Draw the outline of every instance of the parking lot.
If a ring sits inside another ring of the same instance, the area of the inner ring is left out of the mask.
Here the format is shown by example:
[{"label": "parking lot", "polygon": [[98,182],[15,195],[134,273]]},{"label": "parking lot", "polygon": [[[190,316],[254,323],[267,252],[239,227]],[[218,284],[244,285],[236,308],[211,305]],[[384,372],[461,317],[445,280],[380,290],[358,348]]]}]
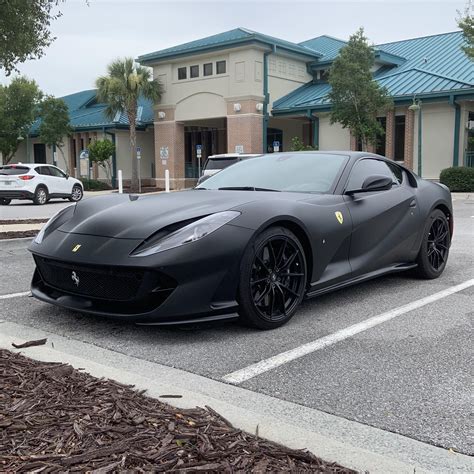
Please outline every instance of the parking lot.
[{"label": "parking lot", "polygon": [[[34,266],[24,241],[0,243],[0,319],[33,327],[129,355],[214,379],[235,383],[247,389],[299,404],[465,454],[474,455],[474,447],[468,434],[470,429],[472,366],[472,318],[474,314],[474,201],[462,198],[455,201],[455,234],[447,268],[440,279],[429,281],[419,280],[406,273],[390,276],[307,301],[289,324],[276,330],[264,332],[243,328],[235,322],[184,327],[145,327],[83,315],[47,305],[26,296],[8,296],[27,291]],[[374,316],[385,315],[378,324],[367,324]],[[255,375],[251,369],[261,361],[265,361]],[[276,364],[273,357],[291,351]],[[340,332],[357,324],[358,331]],[[312,343],[310,351],[300,350],[302,346]],[[431,300],[423,299],[432,295],[438,295]],[[329,343],[317,344],[322,338]],[[244,373],[241,379],[232,376]]]}]

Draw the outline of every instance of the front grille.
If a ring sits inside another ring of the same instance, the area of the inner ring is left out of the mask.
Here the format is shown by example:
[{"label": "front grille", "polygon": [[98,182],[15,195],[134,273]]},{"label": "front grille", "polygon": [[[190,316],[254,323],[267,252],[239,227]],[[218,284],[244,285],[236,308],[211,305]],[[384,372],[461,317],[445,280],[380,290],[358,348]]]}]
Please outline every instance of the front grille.
[{"label": "front grille", "polygon": [[[149,283],[159,285],[159,279],[157,275],[153,278],[147,270],[110,267],[86,266],[62,262],[35,256],[37,266],[44,283],[54,288],[70,293],[88,297],[119,301],[128,301],[137,297],[146,277]],[[153,290],[152,286],[149,291]]]}]

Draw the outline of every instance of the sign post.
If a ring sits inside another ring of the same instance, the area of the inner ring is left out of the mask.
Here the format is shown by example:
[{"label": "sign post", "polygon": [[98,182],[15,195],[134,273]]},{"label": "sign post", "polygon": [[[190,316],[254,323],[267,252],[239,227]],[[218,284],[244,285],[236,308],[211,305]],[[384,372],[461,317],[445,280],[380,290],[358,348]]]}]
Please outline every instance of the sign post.
[{"label": "sign post", "polygon": [[280,148],[280,142],[278,141],[273,141],[273,151],[275,152],[279,152]]},{"label": "sign post", "polygon": [[139,193],[141,193],[141,147],[137,147],[137,163],[138,179],[139,189]]},{"label": "sign post", "polygon": [[198,162],[198,178],[202,177],[201,176],[201,165],[202,149],[202,145],[198,144],[200,145],[196,145],[196,151]]},{"label": "sign post", "polygon": [[[166,167],[167,165],[169,154],[169,147],[167,146],[163,146],[161,147],[160,148],[160,157],[162,165]],[[165,191],[169,193],[170,185],[169,170],[165,168]]]},{"label": "sign post", "polygon": [[83,177],[87,177],[89,180],[90,174],[89,159],[89,153],[87,149],[85,149],[80,152],[80,176]]}]

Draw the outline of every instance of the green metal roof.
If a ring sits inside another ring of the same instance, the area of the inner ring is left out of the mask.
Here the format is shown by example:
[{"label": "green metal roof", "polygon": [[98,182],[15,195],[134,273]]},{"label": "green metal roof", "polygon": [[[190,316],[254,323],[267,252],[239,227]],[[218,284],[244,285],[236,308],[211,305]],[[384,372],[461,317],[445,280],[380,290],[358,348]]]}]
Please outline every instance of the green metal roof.
[{"label": "green metal roof", "polygon": [[326,35],[322,35],[302,42],[299,45],[318,51],[322,54],[320,61],[324,61],[333,60],[338,54],[340,49],[346,45],[346,41],[330,36]]},{"label": "green metal roof", "polygon": [[[101,103],[97,103],[96,94],[96,90],[92,89],[79,92],[62,97],[69,109],[70,125],[75,131],[86,130],[99,130],[103,128],[129,128],[128,118],[125,112],[120,113],[111,121],[105,114],[106,104]],[[153,103],[141,96],[138,101],[138,107],[137,128],[143,128],[153,123],[154,118],[153,107]],[[29,135],[38,135],[41,120],[37,119],[30,128]]]},{"label": "green metal roof", "polygon": [[[382,67],[376,72],[374,77],[380,85],[385,87],[394,98],[395,102],[405,100],[416,95],[420,97],[431,97],[448,96],[455,93],[474,94],[474,64],[464,53],[461,49],[464,41],[461,31],[447,33],[384,44],[375,46],[377,52],[386,53],[390,64],[394,64],[394,59],[398,58],[402,59],[396,67]],[[330,105],[327,95],[330,91],[330,87],[327,83],[315,81],[304,85],[287,95],[274,102],[272,112],[277,115],[279,113],[287,113],[301,109],[328,109]],[[309,41],[313,45],[319,47],[325,55],[320,59],[329,64],[328,56],[335,54],[336,42],[342,41],[320,37]],[[328,48],[320,47],[327,42]]]},{"label": "green metal roof", "polygon": [[150,64],[157,61],[181,56],[201,53],[213,50],[239,46],[239,45],[253,42],[262,43],[266,45],[277,47],[296,54],[307,56],[315,59],[323,55],[315,49],[263,34],[243,28],[237,28],[232,30],[196,40],[176,46],[151,53],[139,56],[138,61],[143,64]]}]

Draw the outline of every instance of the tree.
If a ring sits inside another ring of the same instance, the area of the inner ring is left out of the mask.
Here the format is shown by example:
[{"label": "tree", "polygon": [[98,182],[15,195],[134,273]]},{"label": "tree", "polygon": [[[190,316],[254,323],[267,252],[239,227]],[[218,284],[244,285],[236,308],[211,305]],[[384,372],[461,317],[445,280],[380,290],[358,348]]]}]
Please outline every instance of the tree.
[{"label": "tree", "polygon": [[69,136],[72,130],[69,124],[69,117],[68,108],[64,100],[56,98],[48,95],[41,103],[39,109],[41,121],[39,128],[39,139],[49,147],[58,147],[68,168],[68,165],[62,149],[64,136],[65,137]]},{"label": "tree", "polygon": [[0,86],[0,151],[2,155],[4,164],[7,164],[12,158],[17,150],[20,143],[28,134],[29,130],[37,115],[38,107],[42,94],[35,81],[23,77],[19,77],[12,80],[9,86]]},{"label": "tree", "polygon": [[316,148],[310,145],[305,145],[298,135],[291,138],[291,146],[290,150],[293,151],[304,151],[315,150]]},{"label": "tree", "polygon": [[368,145],[376,143],[378,136],[385,134],[377,118],[377,114],[392,107],[393,103],[386,89],[380,87],[378,83],[373,79],[371,69],[374,64],[374,52],[364,34],[364,30],[361,28],[351,36],[346,46],[341,49],[338,56],[332,64],[329,74],[329,83],[333,89],[328,95],[332,103],[331,123],[339,122],[344,128],[348,128],[354,136],[361,140],[363,149],[367,151]]},{"label": "tree", "polygon": [[16,69],[16,64],[21,63],[29,59],[36,59],[42,57],[45,49],[56,39],[51,35],[50,28],[51,22],[62,14],[54,8],[63,0],[0,0],[0,68],[4,69],[7,75]]},{"label": "tree", "polygon": [[474,13],[473,15],[474,8],[472,2],[473,1],[469,1],[463,13],[458,20],[458,26],[462,29],[466,44],[462,49],[471,60],[474,60]]},{"label": "tree", "polygon": [[108,66],[108,75],[100,77],[96,81],[98,101],[108,104],[105,113],[111,121],[117,113],[125,112],[128,118],[130,131],[130,144],[132,164],[132,169],[131,192],[137,192],[138,188],[138,171],[136,143],[136,133],[137,111],[138,100],[140,96],[155,102],[160,99],[163,91],[163,85],[157,80],[151,80],[151,73],[149,68],[143,67],[135,64],[133,58],[125,58],[121,60],[116,60]]},{"label": "tree", "polygon": [[115,146],[110,140],[106,139],[96,140],[91,143],[88,148],[90,161],[96,163],[103,168],[107,178],[109,184],[111,183],[112,171],[112,165],[111,158],[115,151]]}]

